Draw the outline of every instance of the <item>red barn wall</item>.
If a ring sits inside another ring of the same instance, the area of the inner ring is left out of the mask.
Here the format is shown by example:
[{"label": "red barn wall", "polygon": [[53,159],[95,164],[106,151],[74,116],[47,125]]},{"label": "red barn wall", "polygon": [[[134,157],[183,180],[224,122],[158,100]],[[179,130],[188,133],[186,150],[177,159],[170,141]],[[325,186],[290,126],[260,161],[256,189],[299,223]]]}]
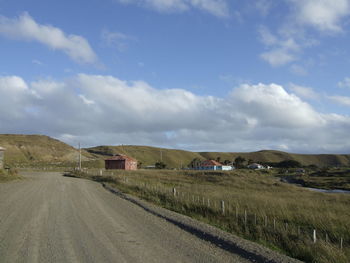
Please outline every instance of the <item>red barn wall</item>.
[{"label": "red barn wall", "polygon": [[137,170],[137,162],[133,161],[125,160],[106,160],[105,163],[105,169],[115,169],[132,170]]}]

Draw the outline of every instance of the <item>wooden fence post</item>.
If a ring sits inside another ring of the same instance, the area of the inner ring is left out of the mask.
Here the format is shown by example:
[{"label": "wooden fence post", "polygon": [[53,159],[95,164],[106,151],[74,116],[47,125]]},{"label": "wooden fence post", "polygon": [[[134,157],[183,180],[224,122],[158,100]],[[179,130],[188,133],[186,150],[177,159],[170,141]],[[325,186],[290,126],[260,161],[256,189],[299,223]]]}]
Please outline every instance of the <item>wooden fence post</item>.
[{"label": "wooden fence post", "polygon": [[245,210],[244,215],[245,216],[244,221],[246,227],[247,224],[247,210]]},{"label": "wooden fence post", "polygon": [[341,236],[340,243],[340,248],[342,251],[343,247],[343,238]]},{"label": "wooden fence post", "polygon": [[313,232],[313,243],[316,243],[317,239],[316,234],[316,229],[314,229]]},{"label": "wooden fence post", "polygon": [[173,188],[173,194],[175,198],[176,196],[176,188]]},{"label": "wooden fence post", "polygon": [[225,204],[223,199],[221,202],[221,206],[222,214],[225,214]]},{"label": "wooden fence post", "polygon": [[276,219],[274,217],[273,222],[273,227],[275,231],[276,228]]}]

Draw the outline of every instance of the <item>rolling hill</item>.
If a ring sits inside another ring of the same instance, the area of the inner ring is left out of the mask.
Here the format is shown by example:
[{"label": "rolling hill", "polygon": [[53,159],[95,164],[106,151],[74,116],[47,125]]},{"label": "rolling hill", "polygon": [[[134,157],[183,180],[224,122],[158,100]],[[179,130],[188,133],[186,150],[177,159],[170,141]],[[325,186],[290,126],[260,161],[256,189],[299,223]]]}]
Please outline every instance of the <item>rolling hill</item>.
[{"label": "rolling hill", "polygon": [[[0,146],[6,149],[4,161],[7,165],[19,167],[24,166],[41,166],[45,165],[66,166],[72,163],[76,163],[78,159],[78,152],[75,148],[55,139],[42,135],[24,135],[4,134],[0,134]],[[94,158],[88,153],[84,151],[82,159],[86,161]]]},{"label": "rolling hill", "polygon": [[107,158],[115,154],[124,154],[134,158],[141,162],[143,167],[153,165],[157,162],[162,161],[167,164],[167,167],[171,168],[175,168],[186,167],[195,157],[202,160],[206,159],[198,153],[189,151],[169,149],[161,148],[146,146],[134,146],[124,145],[122,146],[100,146],[84,149],[88,152],[92,154],[97,157],[103,158]]},{"label": "rolling hill", "polygon": [[216,152],[193,152],[181,150],[176,150],[145,146],[133,146],[125,145],[123,146],[101,146],[89,148],[85,150],[96,155],[96,157],[105,158],[118,153],[130,156],[138,160],[144,166],[152,165],[157,162],[162,158],[163,162],[167,164],[167,167],[172,168],[186,167],[194,158],[202,160],[209,159],[216,159],[220,158],[221,163],[226,160],[231,161],[240,156],[247,160],[251,160],[255,162],[272,163],[277,163],[286,160],[295,160],[306,166],[314,164],[320,167],[327,166],[350,166],[350,155],[322,154],[295,154],[271,150],[265,150],[256,152],[244,153]]},{"label": "rolling hill", "polygon": [[[255,162],[271,163],[275,163],[287,160],[295,160],[304,165],[309,165],[314,164],[320,167],[325,166],[350,166],[350,155],[322,154],[295,154],[271,150],[266,150],[255,152],[245,153],[215,152],[194,152],[182,150],[160,148],[147,146],[139,146],[123,145],[121,146],[100,146],[83,149],[82,154],[83,165],[93,167],[103,167],[104,163],[103,160],[115,154],[125,154],[136,159],[141,163],[143,167],[152,165],[161,160],[166,163],[168,168],[174,168],[187,167],[193,159],[205,160],[206,159],[218,159],[222,162],[226,160],[233,161],[236,157],[241,156],[247,160],[251,159]],[[42,135],[24,135],[0,134],[0,146],[6,148],[5,161],[7,165],[20,167],[23,166],[69,166],[76,165],[78,158],[78,151],[73,147],[58,140]]]}]

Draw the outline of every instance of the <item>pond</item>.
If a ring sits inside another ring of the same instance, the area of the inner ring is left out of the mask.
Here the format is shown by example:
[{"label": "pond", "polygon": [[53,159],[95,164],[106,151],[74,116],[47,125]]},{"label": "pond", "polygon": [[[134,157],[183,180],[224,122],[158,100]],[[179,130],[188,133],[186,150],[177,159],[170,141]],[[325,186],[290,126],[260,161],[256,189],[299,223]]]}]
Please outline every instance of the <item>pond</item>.
[{"label": "pond", "polygon": [[307,187],[303,185],[303,181],[301,180],[296,179],[288,176],[289,177],[282,177],[280,180],[283,182],[296,185],[312,191],[326,193],[339,193],[350,194],[350,191],[348,190],[334,189],[334,190],[315,188]]}]

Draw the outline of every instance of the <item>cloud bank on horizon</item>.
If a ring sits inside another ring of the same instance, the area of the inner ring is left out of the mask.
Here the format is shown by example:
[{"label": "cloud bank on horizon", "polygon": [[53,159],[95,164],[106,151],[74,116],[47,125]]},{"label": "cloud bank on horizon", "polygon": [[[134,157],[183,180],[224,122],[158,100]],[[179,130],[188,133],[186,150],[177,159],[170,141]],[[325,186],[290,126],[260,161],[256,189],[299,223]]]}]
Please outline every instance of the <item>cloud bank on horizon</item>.
[{"label": "cloud bank on horizon", "polygon": [[0,110],[1,128],[3,132],[30,132],[35,127],[36,132],[53,135],[58,138],[71,143],[82,139],[85,145],[106,144],[113,142],[128,144],[138,144],[161,145],[170,147],[181,146],[187,149],[202,150],[249,150],[269,148],[284,150],[307,152],[311,149],[317,151],[346,152],[350,147],[350,142],[342,140],[348,135],[350,124],[350,117],[334,114],[324,114],[316,111],[313,107],[293,93],[288,93],[283,86],[272,84],[260,84],[254,85],[244,84],[232,90],[226,98],[210,96],[199,96],[182,89],[173,89],[159,90],[142,81],[129,82],[110,76],[80,74],[62,82],[44,80],[28,83],[19,76],[9,76],[0,78],[0,92],[5,95],[0,97]]},{"label": "cloud bank on horizon", "polygon": [[271,149],[305,153],[350,153],[350,142],[347,138],[350,131],[350,63],[348,27],[350,20],[350,0],[285,0],[278,2],[270,0],[257,0],[241,3],[224,0],[116,0],[103,2],[105,6],[92,4],[86,9],[77,8],[85,1],[77,0],[77,5],[67,10],[68,1],[57,2],[52,8],[39,8],[41,0],[33,0],[38,4],[26,5],[17,0],[12,3],[0,3],[0,56],[5,63],[0,64],[0,133],[32,133],[49,135],[74,145],[81,141],[84,146],[115,144],[151,145],[200,151],[251,151]]}]

